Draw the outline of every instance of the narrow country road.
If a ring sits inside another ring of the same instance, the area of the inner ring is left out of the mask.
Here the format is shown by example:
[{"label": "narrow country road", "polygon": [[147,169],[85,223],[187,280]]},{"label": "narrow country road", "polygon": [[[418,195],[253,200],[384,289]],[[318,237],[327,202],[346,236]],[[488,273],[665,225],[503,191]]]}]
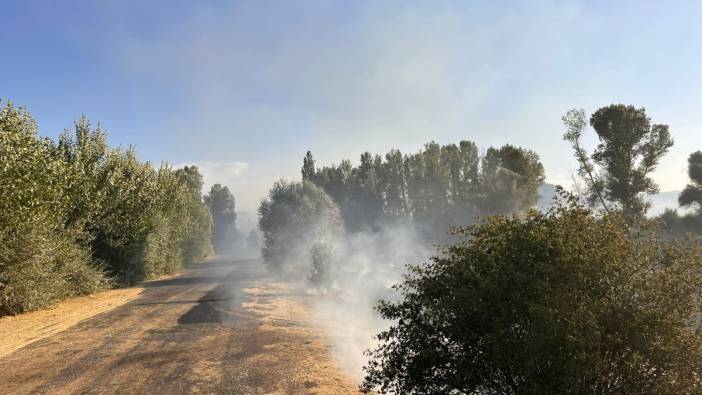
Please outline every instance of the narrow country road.
[{"label": "narrow country road", "polygon": [[306,295],[300,289],[272,280],[259,259],[224,259],[192,267],[179,276],[145,284],[146,289],[138,299],[110,311],[97,315],[52,336],[35,342],[0,359],[0,393],[228,393],[232,394],[287,393],[355,393],[355,384],[329,359],[329,346],[322,333],[307,322]]}]

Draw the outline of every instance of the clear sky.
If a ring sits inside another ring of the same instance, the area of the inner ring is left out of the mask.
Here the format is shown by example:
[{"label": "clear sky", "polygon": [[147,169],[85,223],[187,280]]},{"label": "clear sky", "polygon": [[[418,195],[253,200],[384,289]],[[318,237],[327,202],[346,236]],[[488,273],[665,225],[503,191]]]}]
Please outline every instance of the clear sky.
[{"label": "clear sky", "polygon": [[253,210],[276,178],[298,178],[302,157],[309,148],[322,165],[348,157],[356,160],[363,150],[381,154],[394,147],[412,153],[431,140],[446,144],[469,138],[484,148],[509,142],[535,150],[541,155],[549,181],[568,184],[574,165],[568,145],[562,141],[561,117],[569,108],[580,107],[589,112],[614,102],[646,107],[654,122],[669,124],[676,143],[654,176],[663,190],[680,190],[686,182],[686,157],[702,147],[702,1],[516,1],[246,1],[4,1],[0,2],[0,97],[29,107],[44,135],[55,136],[83,113],[107,129],[112,145],[135,145],[144,160],[177,164],[196,163],[202,167],[208,184],[220,182],[231,186],[241,210]]}]

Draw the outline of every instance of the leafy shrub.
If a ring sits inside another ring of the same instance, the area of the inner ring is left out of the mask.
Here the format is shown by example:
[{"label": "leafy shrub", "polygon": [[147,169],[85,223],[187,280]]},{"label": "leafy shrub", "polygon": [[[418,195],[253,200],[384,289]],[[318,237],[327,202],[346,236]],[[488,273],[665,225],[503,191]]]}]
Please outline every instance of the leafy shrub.
[{"label": "leafy shrub", "polygon": [[525,218],[494,216],[471,228],[459,228],[455,232],[461,241],[448,247],[426,265],[412,267],[404,282],[397,287],[403,296],[396,302],[383,301],[377,306],[381,316],[394,322],[389,329],[379,334],[380,345],[370,352],[363,389],[367,391],[377,388],[384,392],[437,394],[458,393],[700,393],[702,389],[702,325],[700,245],[692,240],[667,242],[659,239],[655,230],[644,225],[632,227],[617,215],[597,216],[571,200],[547,213],[530,212]]},{"label": "leafy shrub", "polygon": [[331,245],[325,242],[318,242],[313,245],[310,251],[312,268],[307,277],[308,281],[317,288],[322,288],[328,284],[330,277],[330,270],[332,266],[334,255],[334,251]]},{"label": "leafy shrub", "polygon": [[28,311],[51,306],[56,302],[64,298],[91,293],[109,286],[109,284],[100,268],[92,262],[89,252],[78,245],[73,238],[68,235],[49,230],[39,222],[23,229],[20,233],[13,234],[5,231],[0,231],[0,316]]}]

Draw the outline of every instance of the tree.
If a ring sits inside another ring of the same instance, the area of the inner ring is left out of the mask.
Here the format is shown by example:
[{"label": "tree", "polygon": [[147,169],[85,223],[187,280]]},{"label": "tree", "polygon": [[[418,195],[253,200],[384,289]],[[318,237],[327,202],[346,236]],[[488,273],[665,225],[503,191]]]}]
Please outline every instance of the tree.
[{"label": "tree", "polygon": [[587,196],[586,197],[591,205],[601,204],[604,210],[610,212],[604,197],[604,185],[601,177],[596,177],[595,169],[586,151],[582,148],[581,137],[587,125],[586,115],[583,109],[572,109],[563,116],[562,120],[567,129],[563,139],[570,142],[579,165],[578,170],[578,174],[585,182]]},{"label": "tree", "polygon": [[183,259],[188,261],[205,253],[211,241],[211,218],[201,199],[202,178],[194,166],[176,171],[165,163],[157,169],[150,163],[140,162],[134,149],[122,150],[108,147],[106,133],[99,127],[93,128],[87,118],[82,117],[75,123],[73,131],[61,134],[57,143],[47,138],[39,138],[34,121],[26,110],[8,103],[0,112],[0,263],[0,316],[44,307],[64,298],[87,293],[112,285],[127,284],[180,270]]},{"label": "tree", "polygon": [[50,140],[38,138],[35,121],[25,108],[17,108],[9,101],[0,110],[0,316],[46,307],[64,298],[88,293],[107,286],[101,265],[91,260],[90,252],[81,244],[83,234],[67,220],[72,214],[71,196],[67,193],[68,187],[75,179],[71,173],[71,167],[56,154],[56,147]]},{"label": "tree", "polygon": [[619,214],[599,216],[580,206],[573,197],[545,214],[531,210],[525,218],[494,216],[475,226],[456,230],[459,240],[425,265],[411,267],[405,282],[395,287],[402,293],[399,301],[381,301],[377,307],[381,315],[392,322],[389,329],[378,334],[379,345],[371,351],[362,390],[378,389],[382,392],[435,394],[466,393],[699,393],[702,389],[702,322],[700,259],[702,247],[692,240],[667,242],[659,239],[655,231],[645,226],[632,227]]},{"label": "tree", "polygon": [[688,173],[691,183],[687,185],[680,195],[679,198],[679,204],[684,207],[696,206],[696,208],[698,215],[702,216],[702,151],[696,151],[689,156],[688,161]]},{"label": "tree", "polygon": [[190,263],[196,260],[205,258],[213,252],[212,240],[213,222],[208,206],[203,203],[202,190],[204,183],[203,178],[197,166],[184,166],[183,168],[176,170],[176,174],[179,179],[181,184],[187,188],[188,194],[186,199],[188,207],[188,216],[187,227],[182,247],[183,258],[186,263]]},{"label": "tree", "polygon": [[232,253],[235,249],[238,235],[238,231],[236,227],[236,222],[235,199],[228,187],[218,184],[214,184],[211,188],[209,194],[205,196],[205,202],[208,206],[212,216],[214,227],[213,241],[215,252],[221,254]]},{"label": "tree", "polygon": [[[586,183],[591,202],[595,200],[595,196],[606,207],[605,201],[615,202],[628,217],[642,217],[651,205],[641,196],[658,192],[658,186],[650,177],[651,172],[655,169],[661,158],[673,145],[668,125],[660,124],[652,124],[644,109],[620,104],[613,104],[597,110],[590,118],[590,126],[593,127],[599,139],[599,144],[589,159],[578,142],[584,127],[582,123],[583,110],[572,110],[563,118],[568,130],[564,137],[574,146],[576,157],[580,164],[580,175],[587,174]],[[600,172],[596,173],[593,164],[600,168]]]},{"label": "tree", "polygon": [[382,183],[384,190],[385,201],[384,202],[384,211],[389,214],[395,216],[405,216],[409,215],[405,170],[402,153],[398,150],[391,150],[386,154],[381,175],[383,179]]},{"label": "tree", "polygon": [[535,152],[510,145],[505,145],[499,149],[489,148],[483,158],[480,188],[482,200],[479,205],[480,211],[486,214],[501,213],[505,214],[509,213],[524,212],[535,206],[538,200],[538,189],[544,182],[544,168]]},{"label": "tree", "polygon": [[311,151],[307,151],[307,152],[303,160],[302,177],[303,181],[314,181],[316,173],[315,166],[315,162],[312,155]]},{"label": "tree", "polygon": [[335,203],[321,188],[310,182],[290,183],[281,180],[275,183],[266,199],[262,201],[258,211],[259,215],[259,227],[263,235],[262,257],[271,270],[293,274],[303,275],[311,270],[311,248],[319,242],[334,243],[344,230],[339,210]]}]

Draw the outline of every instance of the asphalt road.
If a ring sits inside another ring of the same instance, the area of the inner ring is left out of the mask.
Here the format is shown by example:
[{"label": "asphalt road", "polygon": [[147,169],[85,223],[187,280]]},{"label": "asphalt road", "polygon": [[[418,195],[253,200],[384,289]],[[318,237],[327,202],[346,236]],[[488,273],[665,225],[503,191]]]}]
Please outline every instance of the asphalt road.
[{"label": "asphalt road", "polygon": [[[261,313],[242,307],[251,296],[243,290],[270,281],[262,263],[256,259],[231,259],[205,263],[186,270],[182,275],[165,280],[147,283],[146,289],[138,299],[115,309],[95,316],[51,337],[37,341],[0,359],[0,393],[261,393],[296,393],[315,392],[315,380],[297,381],[291,375],[300,365],[298,359],[309,353],[296,346],[315,343],[293,331],[261,331]],[[291,351],[286,354],[270,352],[282,344]],[[294,322],[285,325],[299,325]]]}]

